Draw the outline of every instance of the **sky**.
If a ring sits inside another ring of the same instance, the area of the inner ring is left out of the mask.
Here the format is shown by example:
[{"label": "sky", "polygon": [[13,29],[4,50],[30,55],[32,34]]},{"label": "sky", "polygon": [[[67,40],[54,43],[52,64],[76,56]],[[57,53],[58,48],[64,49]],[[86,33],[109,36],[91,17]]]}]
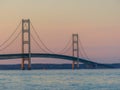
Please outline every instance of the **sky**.
[{"label": "sky", "polygon": [[[78,33],[80,39],[89,58],[93,61],[99,62],[102,63],[120,63],[120,0],[0,0],[0,44],[6,40],[14,30],[22,19],[30,19],[37,32],[47,46],[55,52],[57,52],[61,50],[72,36],[73,33]],[[18,39],[11,47],[6,50],[2,51],[0,51],[0,54],[6,53],[10,53],[21,52],[20,39]],[[44,59],[40,61],[42,62],[46,62],[51,63],[56,62],[63,63],[68,61],[54,60],[46,60]],[[1,64],[6,63],[17,63],[20,61],[0,61]],[[33,50],[39,52],[39,50],[37,47],[33,47]],[[37,60],[33,60],[37,62],[39,61]]]}]

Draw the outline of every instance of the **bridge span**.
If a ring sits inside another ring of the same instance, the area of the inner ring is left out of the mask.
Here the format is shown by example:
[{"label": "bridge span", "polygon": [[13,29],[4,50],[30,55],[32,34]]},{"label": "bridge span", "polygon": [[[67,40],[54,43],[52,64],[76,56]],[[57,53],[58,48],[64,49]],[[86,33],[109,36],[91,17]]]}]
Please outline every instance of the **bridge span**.
[{"label": "bridge span", "polygon": [[[52,58],[61,59],[73,61],[77,62],[79,59],[79,62],[83,63],[92,67],[95,68],[99,67],[112,68],[112,67],[105,64],[102,64],[95,62],[80,58],[79,58],[72,56],[64,55],[56,54],[42,53],[31,53],[31,57],[34,58]],[[14,59],[24,58],[28,58],[29,54],[27,53],[23,54],[19,53],[17,54],[0,54],[0,60]]]},{"label": "bridge span", "polygon": [[[21,41],[22,45],[21,49],[22,49],[21,53],[7,54],[0,54],[0,60],[13,59],[17,59],[21,58],[22,60],[21,65],[21,69],[24,70],[24,61],[27,61],[28,63],[28,69],[31,69],[31,58],[54,58],[67,60],[71,60],[72,62],[72,67],[74,70],[74,64],[77,63],[77,68],[79,68],[79,62],[84,63],[89,69],[89,67],[92,68],[90,67],[96,68],[100,66],[101,67],[108,67],[106,68],[110,67],[110,66],[103,64],[98,63],[85,59],[79,57],[85,56],[84,57],[88,58],[88,57],[85,51],[79,38],[78,34],[72,34],[72,38],[66,43],[65,47],[58,52],[60,54],[53,54],[56,52],[54,52],[46,46],[35,29],[30,20],[31,19],[22,19],[22,25],[20,21],[20,23],[15,30],[10,36],[8,39],[3,42],[0,46],[0,51],[3,51],[4,50],[13,44],[13,42],[15,42],[17,38],[21,35],[22,37]],[[42,52],[40,53],[32,53],[31,47],[32,49],[31,38],[34,42],[34,44],[36,44],[38,46],[39,50],[39,52]],[[19,29],[17,29],[21,26],[20,25],[22,26],[20,31],[19,32],[16,36],[16,37],[13,38],[13,40],[11,40],[14,34],[15,35]],[[31,29],[33,32],[36,36],[35,36],[31,33]],[[70,55],[67,56],[66,54],[69,53]],[[70,53],[68,52],[73,52],[71,54]],[[10,43],[8,42],[9,40],[10,42]],[[37,41],[36,39],[37,37]],[[4,48],[1,48],[2,47]],[[71,55],[73,55],[71,56],[70,56]]]}]

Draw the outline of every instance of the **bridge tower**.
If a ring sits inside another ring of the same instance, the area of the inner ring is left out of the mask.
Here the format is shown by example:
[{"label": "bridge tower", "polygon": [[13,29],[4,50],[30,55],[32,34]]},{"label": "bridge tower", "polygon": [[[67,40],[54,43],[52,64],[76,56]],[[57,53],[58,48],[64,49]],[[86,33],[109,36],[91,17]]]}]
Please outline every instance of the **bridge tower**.
[{"label": "bridge tower", "polygon": [[24,64],[25,61],[29,62],[28,63],[28,70],[32,69],[31,68],[31,44],[30,31],[30,20],[28,19],[22,19],[22,54],[27,54],[27,55],[22,57],[21,69],[24,70],[25,69]]},{"label": "bridge tower", "polygon": [[[79,41],[78,43],[79,39],[78,34],[73,34],[72,37],[72,52],[73,56],[77,57],[77,68],[79,68]],[[75,61],[73,61],[72,65],[72,69],[74,69]]]}]

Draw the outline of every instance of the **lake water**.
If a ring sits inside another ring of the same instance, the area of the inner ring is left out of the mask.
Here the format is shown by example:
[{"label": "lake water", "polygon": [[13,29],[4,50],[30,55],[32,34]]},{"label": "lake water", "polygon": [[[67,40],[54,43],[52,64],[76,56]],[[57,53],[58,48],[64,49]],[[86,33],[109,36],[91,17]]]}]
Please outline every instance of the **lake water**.
[{"label": "lake water", "polygon": [[3,71],[1,69],[0,74],[0,90],[120,90],[120,69],[109,69],[103,70],[99,69],[93,70],[86,70],[82,69],[84,70],[34,70],[26,71],[28,70],[22,71],[23,70]]}]

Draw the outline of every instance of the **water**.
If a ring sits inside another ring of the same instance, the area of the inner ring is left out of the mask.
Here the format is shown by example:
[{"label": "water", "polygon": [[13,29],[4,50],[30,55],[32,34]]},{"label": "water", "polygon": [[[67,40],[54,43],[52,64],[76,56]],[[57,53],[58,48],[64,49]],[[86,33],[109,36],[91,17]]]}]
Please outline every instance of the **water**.
[{"label": "water", "polygon": [[119,69],[107,70],[109,69],[103,70],[98,69],[94,70],[59,70],[40,70],[22,71],[23,70],[18,71],[12,70],[14,71],[0,71],[0,90],[120,90],[120,71]]}]

